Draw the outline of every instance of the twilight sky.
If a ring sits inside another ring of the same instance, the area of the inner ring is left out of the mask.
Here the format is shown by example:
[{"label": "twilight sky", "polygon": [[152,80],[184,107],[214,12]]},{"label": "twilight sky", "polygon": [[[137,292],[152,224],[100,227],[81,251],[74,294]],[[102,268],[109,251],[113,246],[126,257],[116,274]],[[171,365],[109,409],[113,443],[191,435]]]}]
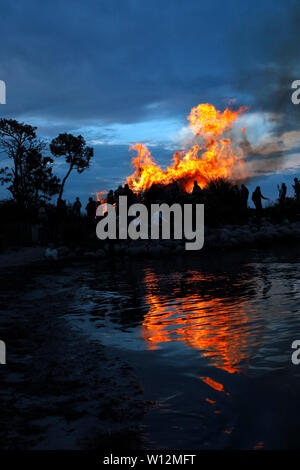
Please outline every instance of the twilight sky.
[{"label": "twilight sky", "polygon": [[[239,144],[245,151],[247,160],[257,177],[252,180],[251,187],[259,182],[265,190],[265,194],[274,196],[274,184],[285,180],[289,185],[293,175],[300,173],[300,107],[291,103],[291,82],[300,78],[300,5],[298,0],[209,0],[117,0],[59,1],[43,2],[35,0],[15,1],[2,0],[0,22],[0,78],[7,84],[7,105],[0,105],[0,116],[13,118],[38,126],[38,134],[48,140],[61,132],[81,133],[95,149],[95,157],[90,169],[81,175],[74,175],[66,186],[65,198],[72,200],[78,194],[84,202],[91,193],[119,185],[132,171],[128,146],[138,141],[148,144],[157,161],[163,166],[171,160],[172,153],[184,143],[187,122],[186,117],[192,107],[200,103],[210,102],[221,110],[234,100],[233,107],[245,105],[250,107],[243,123],[247,128],[246,137]],[[61,164],[56,167],[56,173],[62,176],[66,168]],[[0,198],[8,194],[0,187]],[[0,166],[7,163],[2,155],[0,159]]]}]

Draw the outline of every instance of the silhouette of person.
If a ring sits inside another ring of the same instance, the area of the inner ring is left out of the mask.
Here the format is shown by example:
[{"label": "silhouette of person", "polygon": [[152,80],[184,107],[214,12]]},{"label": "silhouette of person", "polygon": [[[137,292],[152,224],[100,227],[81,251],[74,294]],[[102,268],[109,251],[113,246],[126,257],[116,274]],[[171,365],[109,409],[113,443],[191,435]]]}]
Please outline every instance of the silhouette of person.
[{"label": "silhouette of person", "polygon": [[119,185],[117,189],[114,192],[114,196],[115,200],[117,200],[119,196],[123,195],[123,189],[122,185]]},{"label": "silhouette of person", "polygon": [[76,200],[73,205],[74,214],[78,217],[80,217],[80,211],[82,206],[80,201],[79,197],[76,197]]},{"label": "silhouette of person", "polygon": [[200,195],[202,192],[201,187],[199,186],[197,181],[194,181],[194,187],[193,185],[192,195],[195,196]]},{"label": "silhouette of person", "polygon": [[194,181],[194,184],[192,192],[192,200],[197,203],[200,202],[198,203],[202,202],[202,197],[203,195],[201,187],[199,186],[197,181]]},{"label": "silhouette of person", "polygon": [[238,185],[234,185],[232,188],[233,194],[239,198],[241,194],[241,191]]},{"label": "silhouette of person", "polygon": [[295,196],[298,201],[300,200],[300,183],[298,179],[299,178],[294,178],[294,182],[295,184],[293,186],[295,192]]},{"label": "silhouette of person", "polygon": [[122,196],[123,195],[127,196],[127,202],[128,206],[137,202],[137,198],[133,191],[130,189],[128,184],[127,183],[124,185],[123,192]]},{"label": "silhouette of person", "polygon": [[87,204],[85,209],[86,209],[88,217],[91,219],[95,219],[97,204],[95,200],[94,201],[92,197],[89,197],[89,200]]},{"label": "silhouette of person", "polygon": [[248,201],[249,191],[247,187],[243,184],[241,186],[241,197],[243,208],[243,209],[247,210],[248,205]]},{"label": "silhouette of person", "polygon": [[279,193],[279,203],[282,204],[285,200],[287,191],[287,187],[284,182],[283,184],[282,182],[281,188],[278,184],[277,186]]},{"label": "silhouette of person", "polygon": [[201,194],[201,190],[202,191],[197,181],[194,181],[194,185],[192,193],[193,196],[196,196],[197,194]]},{"label": "silhouette of person", "polygon": [[263,199],[267,200],[268,198],[263,196],[262,194],[259,186],[258,185],[252,195],[252,200],[254,203],[256,210],[257,216],[260,216],[262,212],[262,199]]},{"label": "silhouette of person", "polygon": [[108,203],[112,205],[114,204],[115,200],[114,194],[113,190],[110,190],[107,195],[107,203]]}]

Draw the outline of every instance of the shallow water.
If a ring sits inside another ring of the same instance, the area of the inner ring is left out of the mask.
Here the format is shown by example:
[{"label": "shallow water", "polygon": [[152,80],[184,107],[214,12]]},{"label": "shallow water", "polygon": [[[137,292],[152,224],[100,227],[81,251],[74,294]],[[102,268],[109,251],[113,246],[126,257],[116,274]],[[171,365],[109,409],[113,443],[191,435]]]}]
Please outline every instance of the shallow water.
[{"label": "shallow water", "polygon": [[205,257],[181,257],[177,259],[133,262],[127,260],[125,265],[117,262],[103,267],[95,266],[72,268],[72,275],[76,274],[76,291],[72,307],[65,313],[73,328],[82,330],[90,338],[108,346],[131,363],[144,390],[144,396],[153,402],[153,406],[145,416],[140,428],[146,448],[209,448],[283,448],[298,447],[298,434],[300,427],[298,400],[300,389],[300,367],[292,364],[292,342],[300,337],[300,274],[299,249],[288,252],[252,252]]}]

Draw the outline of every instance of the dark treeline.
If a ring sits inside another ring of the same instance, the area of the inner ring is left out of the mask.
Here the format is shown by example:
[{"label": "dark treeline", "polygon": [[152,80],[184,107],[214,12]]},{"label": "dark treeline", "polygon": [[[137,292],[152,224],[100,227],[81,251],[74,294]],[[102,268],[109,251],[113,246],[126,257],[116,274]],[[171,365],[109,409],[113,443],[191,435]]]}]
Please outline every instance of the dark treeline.
[{"label": "dark treeline", "polygon": [[[45,224],[45,220],[48,219],[47,228],[51,234],[55,226],[59,227],[67,215],[67,208],[63,196],[65,184],[70,175],[74,171],[81,173],[88,168],[93,154],[93,148],[87,146],[83,137],[65,133],[60,134],[48,144],[37,136],[37,128],[11,119],[2,119],[0,121],[0,154],[2,158],[10,160],[10,166],[0,166],[0,184],[5,185],[11,196],[11,200],[3,201],[0,205],[1,226],[0,238],[17,242],[27,241],[30,237],[26,232],[36,224]],[[61,181],[54,173],[54,162],[64,157],[67,168],[66,173]],[[51,204],[51,200],[57,195],[56,204]]]},{"label": "dark treeline", "polygon": [[[37,128],[11,119],[0,119],[0,153],[11,160],[11,166],[0,167],[0,183],[6,186],[19,210],[20,215],[44,202],[50,201],[53,196],[58,195],[58,206],[62,198],[65,184],[72,171],[82,172],[89,167],[90,160],[93,155],[93,149],[87,146],[83,137],[65,133],[53,139],[48,147],[46,143],[37,137],[36,132]],[[53,173],[54,160],[64,156],[68,169],[62,181]]]}]

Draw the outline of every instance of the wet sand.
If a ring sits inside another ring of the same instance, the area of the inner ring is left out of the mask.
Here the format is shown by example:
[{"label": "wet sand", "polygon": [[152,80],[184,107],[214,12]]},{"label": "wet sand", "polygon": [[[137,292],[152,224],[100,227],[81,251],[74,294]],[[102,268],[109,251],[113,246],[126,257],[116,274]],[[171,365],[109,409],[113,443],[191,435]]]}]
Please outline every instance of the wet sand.
[{"label": "wet sand", "polygon": [[20,247],[13,249],[8,249],[0,253],[0,270],[7,268],[28,265],[33,263],[40,262],[45,260],[45,248],[41,246],[33,246],[31,247]]},{"label": "wet sand", "polygon": [[[0,367],[1,381],[0,401],[1,405],[1,424],[0,429],[1,449],[99,449],[112,448],[137,449],[142,445],[140,434],[137,430],[140,419],[148,405],[143,399],[142,391],[130,366],[98,342],[91,341],[80,332],[70,328],[63,315],[72,299],[72,292],[77,286],[55,283],[56,273],[63,269],[63,264],[52,264],[47,263],[37,265],[0,268],[1,295],[0,293],[1,339],[5,341],[7,349],[7,364]],[[41,290],[38,281],[40,275],[49,277],[49,291]]]}]

